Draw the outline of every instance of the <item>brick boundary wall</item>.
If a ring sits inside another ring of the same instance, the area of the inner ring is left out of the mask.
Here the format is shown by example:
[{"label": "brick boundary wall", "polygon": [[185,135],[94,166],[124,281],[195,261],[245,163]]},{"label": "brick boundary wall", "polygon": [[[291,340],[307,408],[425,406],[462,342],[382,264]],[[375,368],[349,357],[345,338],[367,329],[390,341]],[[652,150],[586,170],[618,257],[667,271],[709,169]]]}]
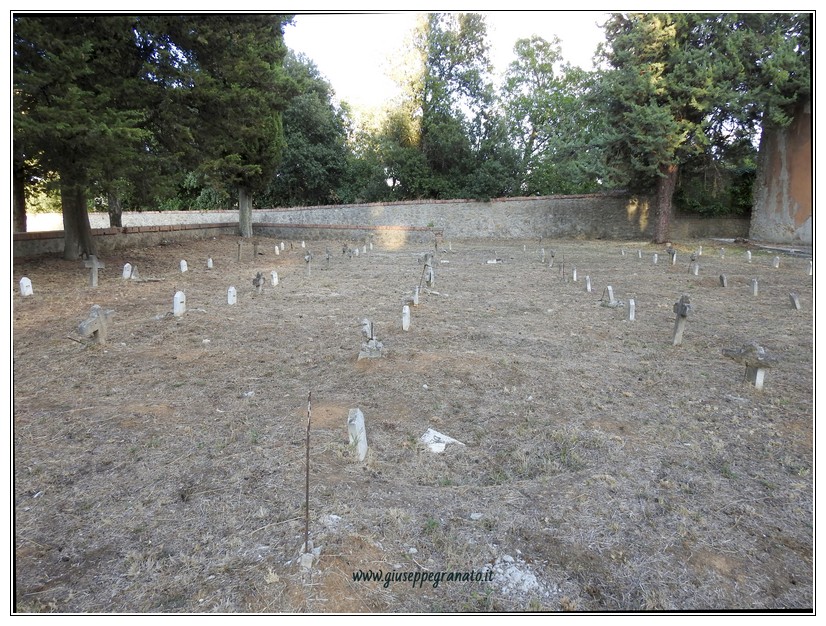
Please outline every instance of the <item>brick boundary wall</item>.
[{"label": "brick boundary wall", "polygon": [[[398,244],[406,242],[431,242],[442,237],[448,240],[475,239],[527,239],[532,238],[650,240],[652,227],[647,201],[619,194],[589,195],[494,199],[488,202],[469,200],[424,200],[403,202],[260,209],[253,210],[253,235],[289,239],[364,241],[369,234],[377,244]],[[156,245],[165,239],[186,239],[238,234],[238,210],[213,211],[191,211],[123,213],[124,228],[108,228],[108,214],[92,213],[90,218],[99,251],[104,253],[121,248]],[[675,241],[707,237],[748,237],[749,220],[686,218],[678,216],[673,221],[672,236]],[[14,257],[27,257],[48,254],[63,254],[63,230],[13,234]]]}]

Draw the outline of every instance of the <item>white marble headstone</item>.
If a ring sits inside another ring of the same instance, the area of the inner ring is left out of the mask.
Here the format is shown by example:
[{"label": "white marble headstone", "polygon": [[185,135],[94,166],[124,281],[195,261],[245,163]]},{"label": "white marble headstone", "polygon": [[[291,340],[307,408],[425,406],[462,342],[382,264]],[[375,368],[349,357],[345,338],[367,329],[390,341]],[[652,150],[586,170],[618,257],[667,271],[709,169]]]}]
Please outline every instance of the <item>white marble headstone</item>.
[{"label": "white marble headstone", "polygon": [[181,259],[180,264],[180,270],[182,273],[188,271],[188,266],[186,261]]},{"label": "white marble headstone", "polygon": [[228,305],[232,305],[236,304],[237,298],[236,288],[233,286],[229,286],[227,293],[227,299]]},{"label": "white marble headstone", "polygon": [[132,266],[130,263],[126,263],[123,268],[122,278],[127,279],[131,278],[132,272]]},{"label": "white marble headstone", "polygon": [[410,307],[407,305],[403,306],[402,319],[402,327],[404,331],[408,331],[410,327]]},{"label": "white marble headstone", "polygon": [[31,280],[27,277],[22,277],[19,284],[20,292],[21,296],[25,297],[33,295],[33,292]]},{"label": "white marble headstone", "polygon": [[278,274],[276,271],[272,271],[271,274],[271,282],[272,286],[277,286],[278,284]]},{"label": "white marble headstone", "polygon": [[181,317],[185,313],[186,309],[186,296],[182,291],[178,291],[175,295],[173,301],[173,313],[175,317]]}]

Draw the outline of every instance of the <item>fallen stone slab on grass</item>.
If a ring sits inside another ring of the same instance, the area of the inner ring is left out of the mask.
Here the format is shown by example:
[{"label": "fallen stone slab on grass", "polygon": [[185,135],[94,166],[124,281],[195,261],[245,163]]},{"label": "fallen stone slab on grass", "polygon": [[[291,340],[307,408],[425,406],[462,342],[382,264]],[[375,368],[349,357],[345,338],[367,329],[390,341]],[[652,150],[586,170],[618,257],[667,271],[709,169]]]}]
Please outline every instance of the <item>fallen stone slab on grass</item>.
[{"label": "fallen stone slab on grass", "polygon": [[465,446],[465,444],[459,441],[430,428],[421,436],[420,440],[427,445],[431,452],[438,453],[444,452],[445,449],[448,444],[455,444]]}]

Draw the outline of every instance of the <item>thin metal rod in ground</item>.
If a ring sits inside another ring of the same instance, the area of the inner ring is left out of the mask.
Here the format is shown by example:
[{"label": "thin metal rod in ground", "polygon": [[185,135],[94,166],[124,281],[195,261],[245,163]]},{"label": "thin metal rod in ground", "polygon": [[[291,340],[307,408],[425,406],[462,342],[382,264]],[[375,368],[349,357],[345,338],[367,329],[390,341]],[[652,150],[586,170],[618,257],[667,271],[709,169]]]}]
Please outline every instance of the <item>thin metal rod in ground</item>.
[{"label": "thin metal rod in ground", "polygon": [[305,553],[310,551],[309,548],[309,483],[310,469],[309,465],[310,461],[310,432],[311,410],[311,391],[308,394],[308,402],[307,413],[308,417],[307,424],[306,449],[306,464],[305,487],[305,538],[304,549]]}]

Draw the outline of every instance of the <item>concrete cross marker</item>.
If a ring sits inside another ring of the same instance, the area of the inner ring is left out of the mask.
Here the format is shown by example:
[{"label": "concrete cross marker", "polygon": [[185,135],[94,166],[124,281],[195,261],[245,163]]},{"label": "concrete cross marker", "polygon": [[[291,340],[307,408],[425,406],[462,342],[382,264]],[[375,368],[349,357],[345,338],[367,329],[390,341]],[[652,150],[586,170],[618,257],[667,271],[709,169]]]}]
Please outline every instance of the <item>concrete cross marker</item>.
[{"label": "concrete cross marker", "polygon": [[692,306],[688,295],[683,295],[678,302],[674,303],[673,310],[676,315],[672,344],[675,346],[682,344],[682,337],[688,315],[692,312]]},{"label": "concrete cross marker", "polygon": [[253,285],[256,289],[258,294],[261,294],[263,291],[263,287],[265,283],[265,280],[262,272],[257,272],[256,276],[252,280]]},{"label": "concrete cross marker", "polygon": [[359,457],[359,461],[364,461],[366,457],[368,448],[364,419],[364,414],[357,408],[355,409],[350,409],[348,414],[347,425],[350,445],[355,445]]},{"label": "concrete cross marker", "polygon": [[25,297],[33,295],[33,292],[31,280],[27,277],[22,277],[19,284],[20,294],[21,296]]},{"label": "concrete cross marker", "polygon": [[213,269],[213,260],[211,257],[207,259],[207,269]]},{"label": "concrete cross marker", "polygon": [[780,266],[780,258],[779,256],[775,256],[773,260],[773,268],[779,268]]},{"label": "concrete cross marker", "polygon": [[273,286],[277,286],[278,284],[278,273],[275,271],[271,271],[271,285]]},{"label": "concrete cross marker", "polygon": [[91,287],[98,287],[98,270],[105,268],[105,264],[99,261],[95,255],[90,255],[88,259],[84,262],[84,266],[90,269],[90,276],[89,283]]},{"label": "concrete cross marker", "polygon": [[628,304],[628,321],[635,321],[635,299],[630,299],[629,297]]},{"label": "concrete cross marker", "polygon": [[757,297],[759,288],[758,285],[758,280],[756,279],[752,279],[751,282],[752,295]]},{"label": "concrete cross marker", "polygon": [[746,367],[745,379],[759,390],[763,388],[765,372],[765,370],[773,366],[779,358],[770,354],[766,350],[755,342],[751,342],[738,349],[722,349],[723,354]]},{"label": "concrete cross marker", "polygon": [[181,259],[180,264],[180,271],[183,273],[188,271],[188,265],[186,261]]},{"label": "concrete cross marker", "polygon": [[105,344],[107,337],[109,321],[114,312],[110,310],[105,311],[98,305],[92,305],[89,318],[79,324],[78,331],[82,336],[94,338],[98,344]]},{"label": "concrete cross marker", "polygon": [[130,279],[132,274],[132,266],[130,263],[126,263],[123,268],[122,277],[124,279]]},{"label": "concrete cross marker", "polygon": [[173,299],[173,315],[176,317],[182,317],[186,310],[186,295],[181,291],[177,291]]},{"label": "concrete cross marker", "polygon": [[789,296],[792,307],[798,310],[802,309],[799,300],[799,295],[795,292],[789,292]]},{"label": "concrete cross marker", "polygon": [[719,277],[720,286],[723,287],[727,287],[727,277],[725,274],[721,274]]},{"label": "concrete cross marker", "polygon": [[362,342],[361,349],[357,360],[378,358],[382,357],[383,344],[375,336],[373,323],[369,320],[364,318],[361,325],[363,335],[367,341]]},{"label": "concrete cross marker", "polygon": [[237,291],[234,286],[230,286],[227,291],[227,301],[228,305],[235,305],[237,301]]},{"label": "concrete cross marker", "polygon": [[408,331],[410,327],[410,307],[404,304],[402,314],[402,325],[403,331]]}]

